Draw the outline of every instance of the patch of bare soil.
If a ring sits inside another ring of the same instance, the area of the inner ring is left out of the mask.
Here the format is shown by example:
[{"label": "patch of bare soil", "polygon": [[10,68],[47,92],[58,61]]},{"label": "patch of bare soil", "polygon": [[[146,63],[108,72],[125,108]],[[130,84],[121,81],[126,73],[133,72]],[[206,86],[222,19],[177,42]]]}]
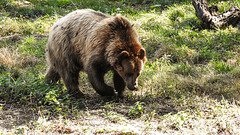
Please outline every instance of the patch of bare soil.
[{"label": "patch of bare soil", "polygon": [[0,128],[2,132],[8,131],[15,130],[17,127],[26,125],[30,127],[32,126],[31,123],[31,121],[34,121],[38,119],[38,116],[35,109],[33,109],[37,107],[31,106],[33,107],[29,106],[27,107],[23,105],[24,106],[18,105],[18,106],[11,104],[7,104],[3,102],[1,102],[0,117]]},{"label": "patch of bare soil", "polygon": [[[10,132],[19,133],[48,133],[67,134],[71,133],[78,134],[96,134],[100,133],[107,134],[148,134],[146,133],[154,134],[159,133],[158,128],[158,124],[159,120],[158,117],[168,113],[177,113],[177,109],[173,105],[168,104],[164,101],[159,100],[157,105],[155,99],[149,100],[153,102],[152,103],[144,99],[133,98],[129,98],[117,100],[110,100],[97,95],[87,97],[81,102],[85,105],[77,111],[72,111],[70,110],[67,116],[62,116],[61,113],[58,114],[51,112],[51,106],[46,106],[42,107],[35,105],[23,105],[6,103],[3,101],[1,102],[0,117],[0,127],[1,133],[6,133]],[[138,101],[143,102],[142,106],[144,109],[140,117],[129,117],[129,110],[134,107],[134,103]],[[154,115],[150,113],[154,110]]]}]

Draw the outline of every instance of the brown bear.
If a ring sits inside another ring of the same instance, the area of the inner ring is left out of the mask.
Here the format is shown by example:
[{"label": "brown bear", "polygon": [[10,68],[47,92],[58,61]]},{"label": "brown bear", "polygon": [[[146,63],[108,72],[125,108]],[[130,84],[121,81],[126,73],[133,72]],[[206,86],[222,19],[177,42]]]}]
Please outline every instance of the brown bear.
[{"label": "brown bear", "polygon": [[84,71],[87,73],[89,81],[98,94],[105,96],[111,96],[115,95],[114,89],[104,83],[104,76],[109,70],[113,70],[113,77],[114,87],[120,97],[123,97],[123,92],[126,86],[131,90],[137,90],[137,79],[141,72],[146,61],[146,55],[145,50],[141,45],[138,40],[137,34],[130,22],[120,15],[114,17],[89,9],[82,9],[70,13],[56,22],[52,27],[48,38],[46,55],[49,66],[45,79],[47,83],[57,82],[61,77],[69,93],[80,96],[84,94],[79,89],[78,84],[79,72]]}]

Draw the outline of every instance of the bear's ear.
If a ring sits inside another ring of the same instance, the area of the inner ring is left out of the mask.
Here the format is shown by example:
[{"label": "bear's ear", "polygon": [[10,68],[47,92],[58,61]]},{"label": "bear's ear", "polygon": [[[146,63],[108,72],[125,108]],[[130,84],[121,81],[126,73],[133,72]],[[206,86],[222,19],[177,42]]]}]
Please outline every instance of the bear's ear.
[{"label": "bear's ear", "polygon": [[141,48],[139,51],[139,55],[138,55],[140,59],[142,59],[146,56],[146,52],[144,48]]},{"label": "bear's ear", "polygon": [[118,56],[118,60],[121,61],[124,59],[129,57],[130,56],[128,52],[126,51],[122,51]]}]

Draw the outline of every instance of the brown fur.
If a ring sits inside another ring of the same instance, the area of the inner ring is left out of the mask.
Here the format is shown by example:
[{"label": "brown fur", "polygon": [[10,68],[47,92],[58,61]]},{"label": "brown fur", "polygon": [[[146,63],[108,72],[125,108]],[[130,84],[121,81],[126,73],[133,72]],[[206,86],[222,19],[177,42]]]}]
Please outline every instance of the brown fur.
[{"label": "brown fur", "polygon": [[50,33],[47,45],[47,51],[46,55],[49,66],[45,79],[47,83],[53,82],[57,82],[61,77],[63,80],[66,87],[71,94],[75,94],[82,95],[78,87],[79,71],[85,71],[88,75],[89,80],[95,90],[101,95],[106,96],[110,96],[114,95],[114,89],[104,83],[104,75],[108,70],[113,70],[114,74],[114,87],[121,97],[126,84],[130,90],[136,89],[136,84],[137,78],[141,71],[146,60],[146,56],[145,51],[142,47],[137,38],[137,34],[128,20],[119,15],[112,17],[96,11],[88,9],[84,9],[82,10],[78,10],[71,13],[62,18],[53,25]]}]

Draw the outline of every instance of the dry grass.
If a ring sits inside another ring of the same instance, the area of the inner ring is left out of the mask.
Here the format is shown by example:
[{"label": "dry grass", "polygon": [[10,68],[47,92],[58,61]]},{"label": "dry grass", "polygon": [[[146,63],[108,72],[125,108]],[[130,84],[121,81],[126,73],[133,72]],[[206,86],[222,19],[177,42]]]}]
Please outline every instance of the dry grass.
[{"label": "dry grass", "polygon": [[37,58],[34,57],[36,56],[25,56],[22,54],[16,49],[17,50],[11,50],[10,48],[4,47],[6,48],[0,48],[0,64],[7,66],[9,68],[17,67],[22,68],[26,67],[27,66],[32,65],[37,62],[38,62]]},{"label": "dry grass", "polygon": [[10,53],[8,48],[0,48],[0,64],[3,64],[9,66],[7,67],[12,67],[18,65],[17,62],[17,58],[18,58],[20,57],[18,53]]}]

